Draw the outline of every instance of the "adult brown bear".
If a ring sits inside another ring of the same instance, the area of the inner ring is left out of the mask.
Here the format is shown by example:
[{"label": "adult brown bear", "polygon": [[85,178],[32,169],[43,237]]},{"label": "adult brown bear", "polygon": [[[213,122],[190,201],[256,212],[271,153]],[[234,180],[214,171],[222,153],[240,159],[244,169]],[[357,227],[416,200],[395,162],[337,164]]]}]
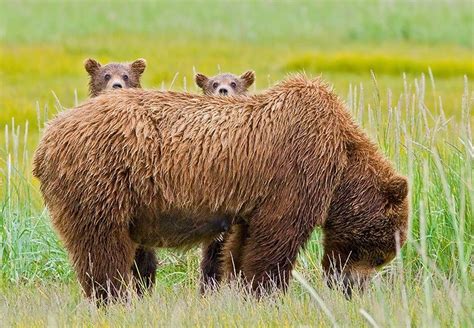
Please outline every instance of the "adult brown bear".
[{"label": "adult brown bear", "polygon": [[[48,124],[34,157],[34,175],[41,181],[41,190],[55,227],[63,240],[82,286],[89,297],[95,296],[101,301],[119,297],[133,278],[131,270],[136,247],[186,247],[199,243],[210,243],[231,226],[230,235],[222,252],[223,262],[218,263],[221,273],[240,272],[255,292],[273,286],[286,289],[290,273],[298,253],[317,225],[323,227],[325,252],[323,266],[327,274],[342,280],[349,286],[364,279],[377,267],[391,260],[396,252],[396,234],[403,245],[407,227],[408,208],[406,179],[397,174],[376,147],[354,122],[341,101],[321,80],[298,75],[290,78],[261,94],[243,97],[213,97],[184,93],[128,89],[105,94],[90,100],[73,110],[62,112]],[[234,217],[243,218],[243,222],[234,222]]]}]

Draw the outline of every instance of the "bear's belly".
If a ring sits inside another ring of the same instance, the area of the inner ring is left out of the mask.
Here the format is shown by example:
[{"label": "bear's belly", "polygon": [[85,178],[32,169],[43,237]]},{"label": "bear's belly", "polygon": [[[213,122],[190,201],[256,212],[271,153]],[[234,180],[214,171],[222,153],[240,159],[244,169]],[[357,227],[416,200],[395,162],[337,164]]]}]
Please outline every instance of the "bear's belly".
[{"label": "bear's belly", "polygon": [[156,216],[144,214],[134,219],[130,227],[130,235],[132,240],[138,244],[150,247],[170,247],[175,248],[190,247],[198,243],[215,239],[222,233],[230,229],[232,222],[232,216],[221,214],[197,215],[191,216],[183,213],[161,214]]}]

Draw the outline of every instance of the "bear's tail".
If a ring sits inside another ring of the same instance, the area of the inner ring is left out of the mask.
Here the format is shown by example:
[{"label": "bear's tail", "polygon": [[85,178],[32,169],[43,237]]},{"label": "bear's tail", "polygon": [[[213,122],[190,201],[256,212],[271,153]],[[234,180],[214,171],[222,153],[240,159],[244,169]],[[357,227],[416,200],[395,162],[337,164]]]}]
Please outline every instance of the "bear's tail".
[{"label": "bear's tail", "polygon": [[43,146],[42,148],[41,142],[39,146],[37,149],[34,154],[33,158],[32,171],[33,176],[37,178],[38,178],[41,182],[44,171],[44,165],[45,151]]}]

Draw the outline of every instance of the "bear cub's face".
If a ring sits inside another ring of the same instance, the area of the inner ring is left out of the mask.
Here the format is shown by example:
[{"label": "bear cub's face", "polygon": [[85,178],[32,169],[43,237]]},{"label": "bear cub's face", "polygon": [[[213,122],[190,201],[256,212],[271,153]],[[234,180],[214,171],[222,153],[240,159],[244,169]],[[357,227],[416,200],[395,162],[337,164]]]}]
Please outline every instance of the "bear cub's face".
[{"label": "bear cub's face", "polygon": [[220,74],[209,78],[202,74],[198,73],[195,77],[196,84],[202,89],[204,94],[209,95],[220,95],[224,96],[233,95],[239,95],[246,94],[249,87],[253,84],[255,79],[255,75],[253,71],[248,71],[237,77],[235,74],[226,73]]},{"label": "bear cub's face", "polygon": [[131,63],[111,63],[104,65],[102,65],[97,61],[93,59],[87,59],[84,64],[86,70],[90,76],[89,87],[89,92],[91,97],[94,97],[104,90],[128,88],[140,88],[140,78],[146,67],[146,61],[143,59],[138,59]]}]

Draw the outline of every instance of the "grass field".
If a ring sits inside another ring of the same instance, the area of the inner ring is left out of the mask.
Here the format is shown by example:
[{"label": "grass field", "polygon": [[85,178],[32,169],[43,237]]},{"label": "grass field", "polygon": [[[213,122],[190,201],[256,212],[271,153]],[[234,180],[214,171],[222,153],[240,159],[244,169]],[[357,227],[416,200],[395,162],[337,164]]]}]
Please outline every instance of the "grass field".
[{"label": "grass field", "polygon": [[[474,275],[473,271],[474,221],[474,163],[473,126],[474,24],[472,1],[426,2],[367,1],[355,3],[324,1],[279,2],[265,1],[227,2],[152,2],[0,1],[0,123],[4,128],[0,141],[0,326],[323,326],[428,326],[465,327],[474,326]],[[346,102],[350,111],[410,182],[411,213],[409,240],[395,261],[378,274],[368,292],[347,302],[341,294],[327,288],[322,281],[320,231],[316,231],[305,250],[301,252],[289,293],[257,301],[239,292],[238,286],[228,286],[208,297],[199,297],[197,289],[199,249],[183,253],[165,250],[158,251],[161,264],[154,294],[126,305],[114,305],[107,311],[97,310],[83,298],[64,250],[52,229],[41,201],[37,183],[30,175],[31,158],[44,122],[63,106],[68,107],[87,98],[87,76],[81,64],[86,57],[95,57],[104,62],[111,60],[125,61],[144,56],[148,63],[143,82],[144,87],[197,91],[192,80],[194,69],[211,75],[219,70],[238,72],[251,68],[257,73],[256,93],[293,71],[303,70],[312,75],[322,74]]]}]

